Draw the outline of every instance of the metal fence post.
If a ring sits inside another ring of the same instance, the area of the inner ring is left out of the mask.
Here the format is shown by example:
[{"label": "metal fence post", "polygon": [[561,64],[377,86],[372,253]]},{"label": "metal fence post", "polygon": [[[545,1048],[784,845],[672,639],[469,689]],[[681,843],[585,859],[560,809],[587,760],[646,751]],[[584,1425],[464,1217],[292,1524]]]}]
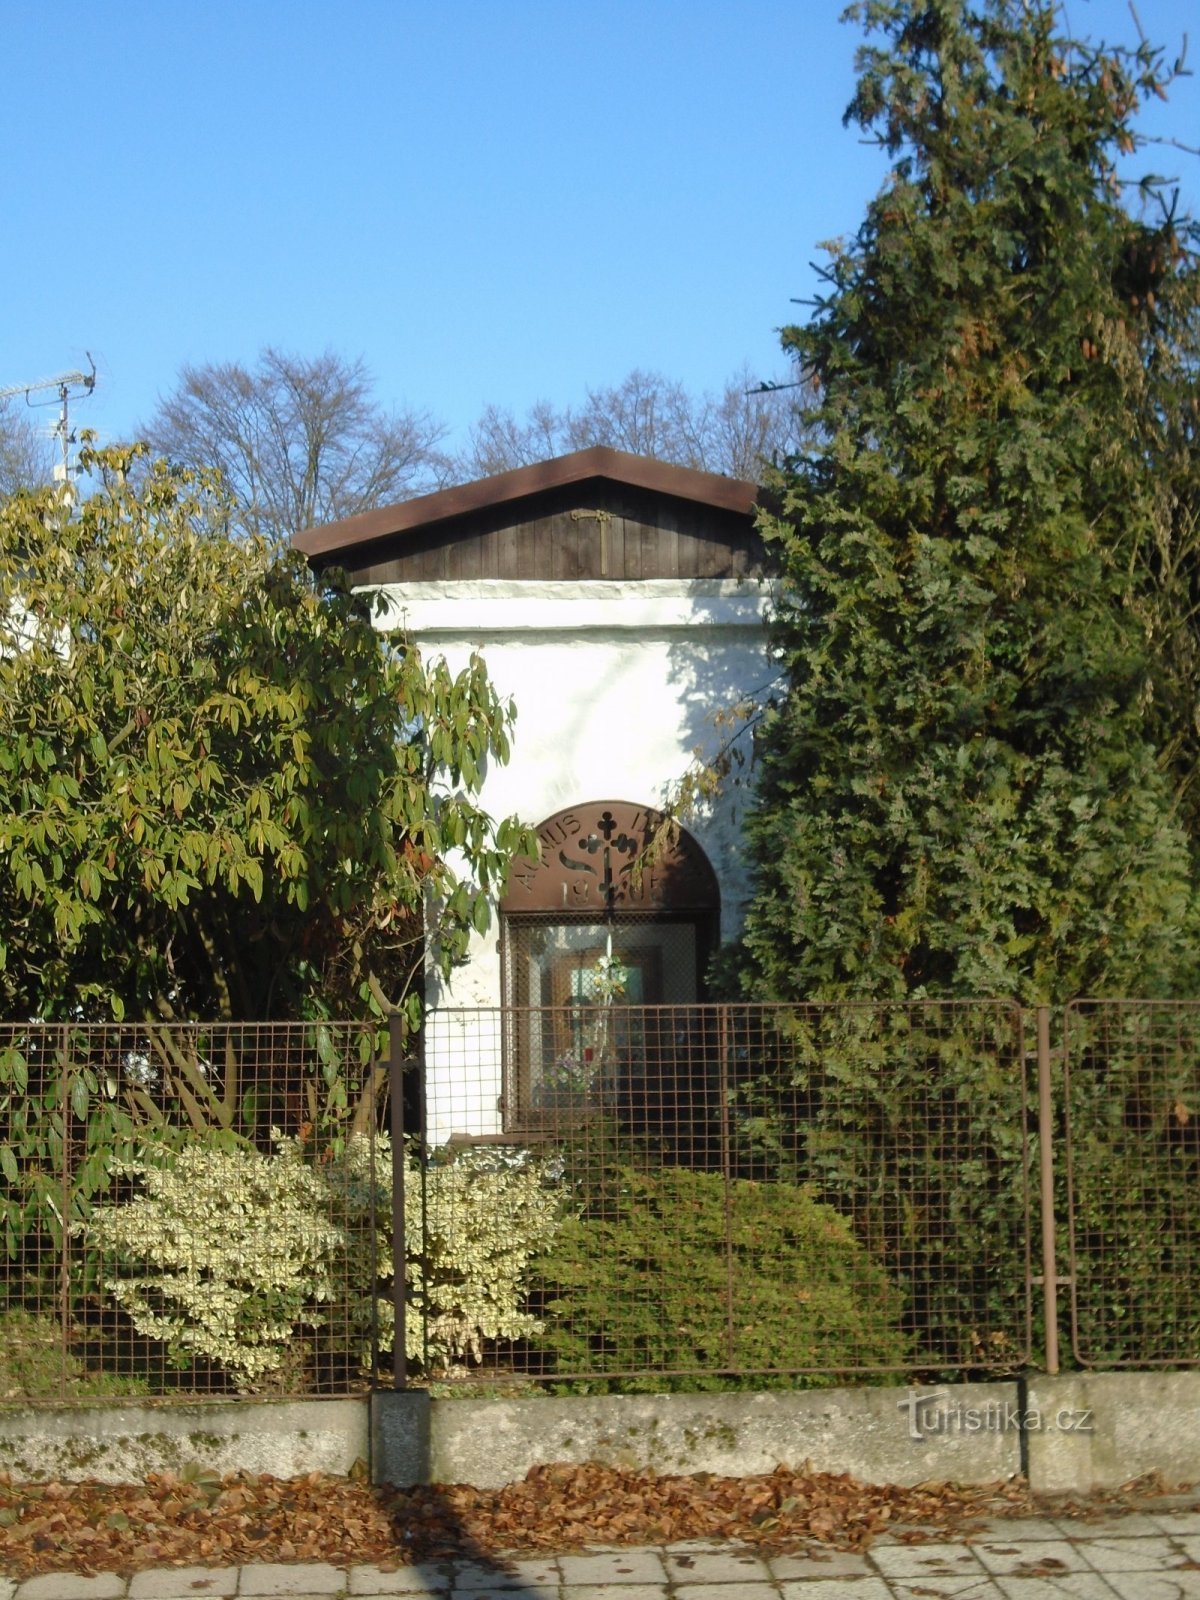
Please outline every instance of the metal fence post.
[{"label": "metal fence post", "polygon": [[403,1056],[404,1034],[403,1018],[394,1014],[389,1021],[389,1092],[392,1147],[393,1306],[394,1316],[393,1347],[393,1387],[397,1390],[407,1389],[407,1331],[405,1177],[404,1061]]},{"label": "metal fence post", "polygon": [[725,1253],[725,1366],[731,1370],[735,1367],[734,1307],[735,1301],[734,1260],[732,1236],[733,1182],[730,1117],[729,1048],[729,1007],[721,1004],[717,1012],[719,1047],[718,1063],[719,1071],[720,1142],[724,1205]]},{"label": "metal fence post", "polygon": [[59,1078],[59,1105],[61,1120],[61,1227],[59,1273],[59,1398],[66,1398],[71,1332],[70,1252],[71,1247],[70,1234],[72,1207],[72,1070],[69,1028],[63,1024],[60,1035]]},{"label": "metal fence post", "polygon": [[421,1352],[423,1369],[427,1374],[430,1369],[428,1295],[427,1291],[429,1266],[428,1247],[428,1221],[429,1211],[428,1188],[429,1155],[426,1095],[427,1070],[425,1026],[423,1021],[417,1037],[417,1056],[414,1068],[415,1076],[415,1133],[418,1140],[421,1202],[421,1235],[420,1252],[423,1292],[420,1310],[422,1342]]},{"label": "metal fence post", "polygon": [[1037,1045],[1039,1155],[1046,1369],[1049,1376],[1059,1373],[1058,1285],[1053,1170],[1053,1107],[1051,1073],[1050,1008],[1041,1004],[1036,1011]]}]

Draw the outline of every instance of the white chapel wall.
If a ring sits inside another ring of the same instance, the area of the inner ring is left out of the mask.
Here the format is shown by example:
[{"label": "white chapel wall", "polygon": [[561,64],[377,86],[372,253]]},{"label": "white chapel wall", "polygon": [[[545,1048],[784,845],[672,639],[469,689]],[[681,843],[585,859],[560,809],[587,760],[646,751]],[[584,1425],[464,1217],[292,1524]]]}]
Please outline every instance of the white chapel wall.
[{"label": "white chapel wall", "polygon": [[[425,653],[444,655],[453,671],[465,666],[473,649],[482,653],[496,691],[517,703],[511,761],[487,771],[481,802],[495,817],[513,813],[532,825],[571,805],[607,798],[660,806],[691,763],[696,745],[714,753],[729,735],[713,722],[713,714],[761,693],[769,675],[764,618],[767,593],[763,583],[733,580],[650,580],[623,583],[475,580],[452,583],[409,583],[384,588],[390,607],[380,626],[402,626]],[[495,1007],[502,998],[498,918],[485,936],[474,936],[466,961],[446,983],[431,977],[426,1035],[427,1107],[431,1138],[500,1132],[500,1042],[496,1017],[461,1015],[462,1008]],[[737,934],[749,885],[740,834],[744,789],[730,787],[687,825],[713,866],[721,887],[721,938]]]}]

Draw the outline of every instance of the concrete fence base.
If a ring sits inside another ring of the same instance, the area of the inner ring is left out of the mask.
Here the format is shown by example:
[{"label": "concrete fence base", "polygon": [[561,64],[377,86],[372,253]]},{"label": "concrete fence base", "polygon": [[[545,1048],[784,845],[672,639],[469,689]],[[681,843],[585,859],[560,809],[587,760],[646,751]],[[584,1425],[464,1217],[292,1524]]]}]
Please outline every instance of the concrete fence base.
[{"label": "concrete fence base", "polygon": [[431,1400],[423,1391],[383,1392],[358,1400],[178,1405],[166,1403],[0,1409],[0,1468],[15,1477],[138,1481],[149,1471],[195,1467],[290,1476],[315,1470],[344,1475],[359,1461],[369,1462],[373,1481],[405,1486],[426,1482],[463,1482],[491,1488],[519,1479],[539,1463],[592,1461],[667,1474],[706,1472],[735,1475],[769,1472],[778,1465],[852,1474],[865,1481],[909,1484],[933,1480],[983,1484],[1025,1474],[1035,1492],[1104,1490],[1153,1471],[1174,1484],[1200,1480],[1200,1372],[1087,1374],[1009,1382],[913,1388],[883,1386],[786,1392],[565,1398]]},{"label": "concrete fence base", "polygon": [[[1127,1372],[1075,1374],[1053,1378],[1031,1377],[1027,1386],[1026,1409],[1043,1425],[1026,1429],[1029,1479],[1033,1487],[1048,1493],[1110,1488],[1150,1473],[1158,1473],[1171,1484],[1200,1482],[1200,1371],[1164,1373]],[[1068,1429],[1057,1425],[1061,1415],[1072,1421]]]},{"label": "concrete fence base", "polygon": [[147,1473],[196,1466],[222,1473],[242,1471],[290,1478],[314,1470],[342,1476],[369,1454],[368,1402],[364,1399],[177,1404],[168,1402],[0,1409],[0,1467],[18,1480],[52,1479],[114,1483],[142,1481]]},{"label": "concrete fence base", "polygon": [[[895,1387],[782,1392],[434,1401],[417,1392],[375,1395],[372,1454],[379,1479],[404,1485],[420,1481],[461,1482],[492,1488],[522,1478],[532,1466],[550,1462],[590,1462],[674,1474],[705,1472],[734,1476],[769,1472],[779,1465],[850,1473],[864,1480],[910,1484],[934,1478],[976,1483],[1006,1478],[1021,1472],[1019,1435],[1001,1426],[1005,1408],[1016,1408],[1016,1384],[951,1386],[934,1392]],[[909,1396],[937,1393],[956,1414],[978,1406],[982,1425],[939,1429],[935,1404],[910,1405]]]}]

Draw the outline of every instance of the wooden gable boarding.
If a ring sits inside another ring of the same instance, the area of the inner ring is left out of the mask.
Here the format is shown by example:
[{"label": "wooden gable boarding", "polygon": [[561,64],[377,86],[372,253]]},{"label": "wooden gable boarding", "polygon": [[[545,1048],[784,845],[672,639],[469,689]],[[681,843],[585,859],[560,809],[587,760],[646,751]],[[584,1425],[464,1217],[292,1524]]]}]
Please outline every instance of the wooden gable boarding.
[{"label": "wooden gable boarding", "polygon": [[593,448],[302,532],[293,541],[316,566],[340,564],[356,586],[466,580],[615,581],[760,577],[764,551],[753,521],[754,484],[673,466],[603,447]]}]

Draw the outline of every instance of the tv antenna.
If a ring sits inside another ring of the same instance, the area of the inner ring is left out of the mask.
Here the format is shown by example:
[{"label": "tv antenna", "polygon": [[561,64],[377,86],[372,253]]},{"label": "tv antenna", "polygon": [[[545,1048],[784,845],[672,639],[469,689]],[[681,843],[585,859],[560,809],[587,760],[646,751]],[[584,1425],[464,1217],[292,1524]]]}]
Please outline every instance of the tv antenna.
[{"label": "tv antenna", "polygon": [[[61,446],[61,462],[55,462],[54,480],[65,485],[70,484],[74,470],[70,462],[69,449],[77,440],[69,425],[69,405],[73,390],[83,390],[82,398],[92,395],[96,381],[96,368],[89,352],[85,352],[91,372],[74,371],[62,373],[28,383],[0,387],[0,402],[17,394],[24,394],[27,405],[33,408],[57,403],[60,407],[59,416],[51,433]],[[57,390],[57,400],[32,401],[30,395],[52,389]]]}]

